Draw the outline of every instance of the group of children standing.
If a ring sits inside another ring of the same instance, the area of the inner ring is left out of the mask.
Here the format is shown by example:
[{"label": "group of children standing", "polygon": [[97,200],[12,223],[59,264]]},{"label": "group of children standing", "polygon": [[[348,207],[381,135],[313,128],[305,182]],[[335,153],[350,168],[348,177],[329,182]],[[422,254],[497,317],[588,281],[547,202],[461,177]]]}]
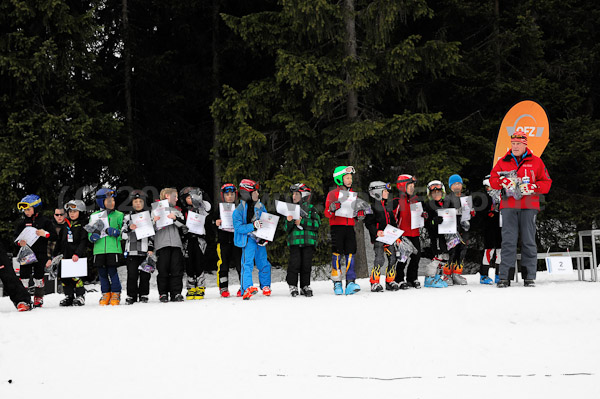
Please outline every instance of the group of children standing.
[{"label": "group of children standing", "polygon": [[[187,187],[178,192],[173,188],[165,188],[160,193],[160,200],[167,200],[168,206],[159,212],[157,208],[151,210],[151,218],[155,231],[153,236],[136,236],[138,214],[150,210],[145,193],[138,190],[132,192],[130,198],[133,210],[125,215],[115,208],[116,190],[103,188],[96,192],[96,203],[100,209],[87,217],[85,204],[79,200],[69,201],[64,207],[67,213],[66,221],[57,231],[40,212],[42,201],[37,195],[27,195],[17,206],[25,216],[15,229],[15,238],[27,227],[35,227],[38,238],[31,247],[36,259],[21,266],[20,277],[23,288],[28,290],[33,275],[33,304],[16,294],[14,301],[20,311],[43,306],[44,270],[53,264],[47,253],[49,241],[57,241],[51,256],[76,261],[86,257],[88,245],[92,244],[93,266],[97,269],[102,293],[100,305],[120,305],[122,288],[117,270],[119,266],[127,266],[126,303],[148,302],[150,274],[154,268],[158,271],[157,282],[160,302],[183,302],[183,275],[185,270],[187,292],[184,299],[204,299],[208,266],[206,233],[190,232],[186,224],[191,213],[201,216],[205,224],[214,224],[217,228],[217,281],[222,298],[229,298],[228,279],[229,268],[236,268],[241,286],[236,296],[249,299],[260,290],[253,285],[252,273],[255,265],[258,269],[259,285],[263,295],[271,296],[271,268],[266,249],[268,242],[255,234],[262,226],[261,215],[268,211],[259,199],[260,183],[244,178],[237,187],[230,183],[222,185],[219,207],[226,206],[233,210],[230,226],[218,217],[209,217],[212,207],[203,190],[197,187]],[[418,271],[421,254],[420,231],[411,224],[411,206],[420,200],[415,194],[416,179],[404,173],[396,181],[399,197],[391,199],[391,184],[380,181],[370,182],[369,189],[372,204],[361,203],[352,189],[354,167],[341,165],[334,170],[333,179],[337,187],[328,193],[325,204],[325,216],[329,219],[332,249],[331,278],[335,295],[351,295],[360,291],[354,267],[357,245],[354,229],[355,221],[364,219],[374,248],[375,260],[370,273],[371,292],[384,291],[379,279],[387,257],[388,265],[385,272],[385,289],[393,291],[420,287]],[[453,207],[460,216],[463,184],[460,176],[454,175],[449,178],[450,194],[446,196],[444,185],[438,180],[429,182],[422,214],[435,256],[425,278],[425,287],[446,287],[453,284],[466,284],[466,279],[461,276],[469,237],[469,223],[457,221],[458,243],[448,248],[444,235],[438,234],[437,226],[443,222],[436,210]],[[301,182],[290,187],[293,203],[299,205],[301,215],[298,219],[288,216],[283,222],[290,254],[286,280],[292,297],[313,295],[310,283],[313,257],[316,250],[321,219],[315,207],[310,203],[311,189]],[[498,235],[492,226],[497,223],[498,207],[491,193],[488,210],[489,226],[481,272],[481,283],[492,284],[486,272],[494,257],[499,261],[500,253]],[[85,291],[81,278],[59,278],[65,294],[60,306],[81,306],[85,304]],[[387,225],[403,230],[402,237],[390,245],[378,241]],[[159,229],[157,222],[164,216],[173,222]],[[343,205],[349,198],[354,204],[351,210]],[[21,248],[29,246],[23,239],[16,243]]]}]

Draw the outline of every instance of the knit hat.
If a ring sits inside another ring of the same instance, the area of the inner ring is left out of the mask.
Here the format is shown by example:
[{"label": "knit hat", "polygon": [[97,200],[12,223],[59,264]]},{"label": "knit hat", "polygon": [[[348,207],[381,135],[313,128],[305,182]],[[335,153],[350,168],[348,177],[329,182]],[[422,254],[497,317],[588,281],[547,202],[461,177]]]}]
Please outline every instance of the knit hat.
[{"label": "knit hat", "polygon": [[460,175],[456,174],[450,176],[449,181],[449,183],[448,183],[451,188],[454,183],[459,183],[463,184],[463,180]]},{"label": "knit hat", "polygon": [[527,134],[524,132],[515,132],[515,133],[511,135],[511,143],[514,142],[519,142],[524,144],[527,145]]}]

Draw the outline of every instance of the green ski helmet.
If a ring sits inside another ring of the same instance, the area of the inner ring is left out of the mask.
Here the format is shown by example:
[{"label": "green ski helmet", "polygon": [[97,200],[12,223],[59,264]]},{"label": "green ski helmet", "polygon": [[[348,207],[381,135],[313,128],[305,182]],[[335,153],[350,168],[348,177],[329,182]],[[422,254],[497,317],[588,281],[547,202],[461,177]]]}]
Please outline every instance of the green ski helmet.
[{"label": "green ski helmet", "polygon": [[339,166],[334,169],[333,178],[335,183],[339,186],[343,186],[343,179],[344,175],[349,174],[354,174],[355,170],[353,166]]}]

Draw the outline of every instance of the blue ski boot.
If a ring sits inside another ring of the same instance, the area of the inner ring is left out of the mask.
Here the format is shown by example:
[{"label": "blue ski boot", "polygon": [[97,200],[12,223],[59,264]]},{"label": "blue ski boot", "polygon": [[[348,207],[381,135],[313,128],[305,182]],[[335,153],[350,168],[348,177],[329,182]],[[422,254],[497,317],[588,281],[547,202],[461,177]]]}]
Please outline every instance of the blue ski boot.
[{"label": "blue ski boot", "polygon": [[343,293],[343,289],[342,284],[343,283],[335,281],[337,282],[334,282],[334,291],[335,295],[342,295]]},{"label": "blue ski boot", "polygon": [[449,286],[442,280],[436,276],[434,277],[425,277],[424,287],[439,288],[445,288]]},{"label": "blue ski boot", "polygon": [[494,284],[494,283],[490,277],[486,276],[481,276],[480,279],[480,284],[490,285]]},{"label": "blue ski boot", "polygon": [[497,284],[500,280],[498,273],[497,275],[496,273],[495,280],[494,282]]},{"label": "blue ski boot", "polygon": [[360,286],[354,282],[347,282],[345,294],[347,295],[351,295],[356,293],[360,291]]}]

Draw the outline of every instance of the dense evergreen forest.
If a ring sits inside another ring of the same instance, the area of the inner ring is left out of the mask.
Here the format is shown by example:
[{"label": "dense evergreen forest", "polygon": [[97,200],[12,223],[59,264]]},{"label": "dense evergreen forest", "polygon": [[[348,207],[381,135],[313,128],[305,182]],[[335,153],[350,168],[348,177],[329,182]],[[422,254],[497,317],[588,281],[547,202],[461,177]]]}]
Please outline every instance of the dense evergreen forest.
[{"label": "dense evergreen forest", "polygon": [[[365,191],[370,180],[394,181],[400,172],[417,176],[421,195],[429,179],[447,180],[450,174],[461,173],[471,191],[481,190],[481,180],[491,169],[498,130],[504,114],[518,101],[529,99],[542,103],[550,118],[550,142],[542,157],[554,182],[539,221],[540,245],[564,249],[575,231],[598,226],[600,211],[600,102],[600,3],[587,0],[302,0],[3,0],[0,5],[0,232],[7,241],[18,214],[15,203],[28,192],[42,195],[47,210],[77,195],[86,195],[102,185],[133,188],[197,185],[210,192],[213,199],[222,182],[238,183],[245,176],[259,181],[271,199],[288,194],[289,184],[302,181],[314,189],[313,203],[324,204],[324,196],[333,185],[331,174],[336,165],[355,165],[357,191]],[[275,263],[284,263],[285,249],[283,236],[269,248]],[[324,223],[320,256],[326,260],[328,226]]]}]

